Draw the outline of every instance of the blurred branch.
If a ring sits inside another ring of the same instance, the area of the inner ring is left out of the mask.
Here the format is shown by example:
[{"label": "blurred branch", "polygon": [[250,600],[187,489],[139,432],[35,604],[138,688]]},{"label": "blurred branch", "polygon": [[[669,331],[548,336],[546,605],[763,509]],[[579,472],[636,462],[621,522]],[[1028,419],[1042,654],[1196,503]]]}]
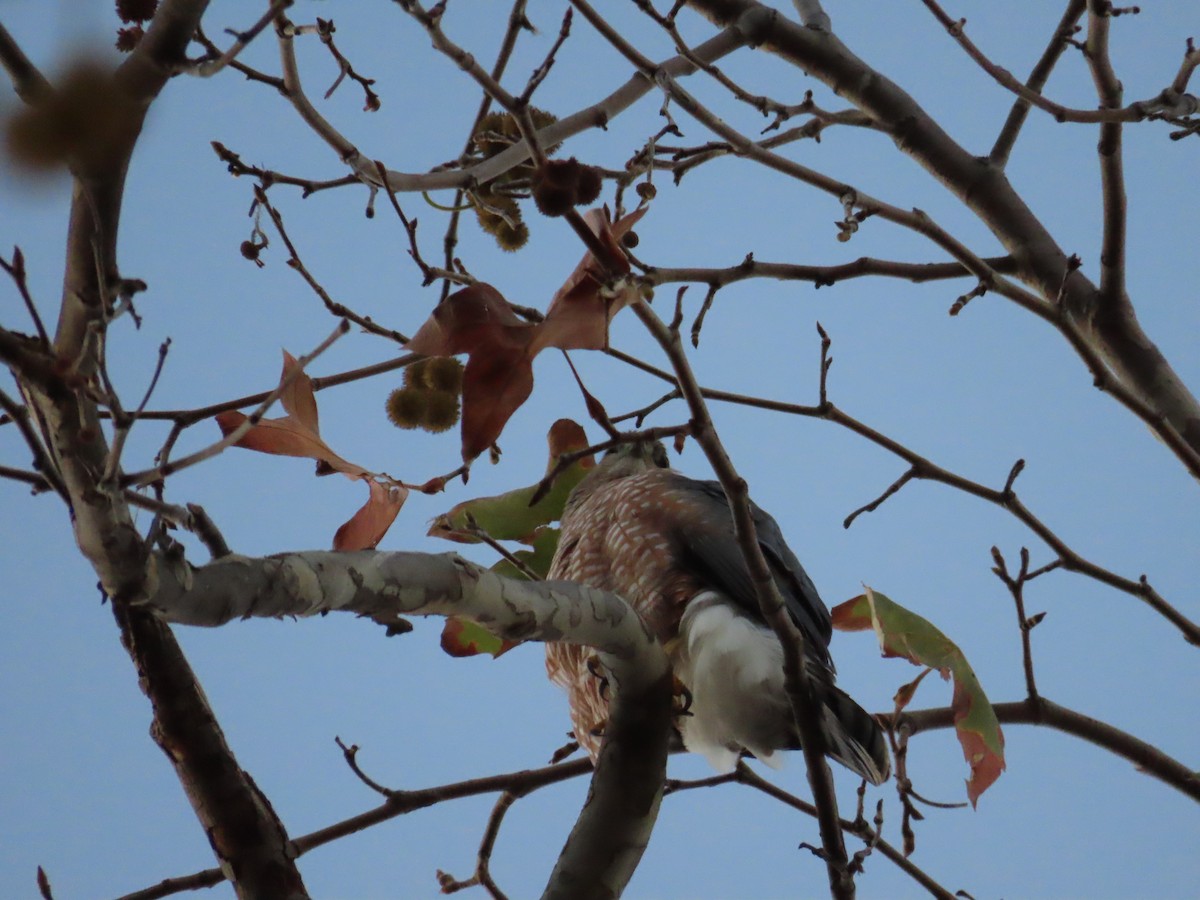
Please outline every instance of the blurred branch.
[{"label": "blurred branch", "polygon": [[34,104],[52,92],[53,88],[39,70],[28,58],[12,36],[0,22],[0,63],[10,77],[14,90],[23,101],[29,104]]}]

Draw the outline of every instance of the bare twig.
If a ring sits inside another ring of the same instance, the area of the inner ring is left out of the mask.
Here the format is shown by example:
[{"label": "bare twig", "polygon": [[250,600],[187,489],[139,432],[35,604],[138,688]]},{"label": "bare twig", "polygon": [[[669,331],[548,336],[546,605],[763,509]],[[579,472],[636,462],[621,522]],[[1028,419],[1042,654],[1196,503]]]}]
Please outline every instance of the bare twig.
[{"label": "bare twig", "polygon": [[[1070,44],[1070,39],[1086,6],[1086,0],[1070,0],[1048,45],[1034,67],[1025,85],[1028,90],[1040,94],[1055,66],[1063,53]],[[1028,99],[1019,96],[1014,103],[989,155],[989,160],[994,164],[1002,167],[1006,165],[1032,104]]]},{"label": "bare twig", "polygon": [[[1131,762],[1137,770],[1152,776],[1193,799],[1200,801],[1200,775],[1190,767],[1176,760],[1144,741],[1107,723],[1059,705],[1042,696],[1035,699],[993,704],[998,721],[1005,725],[1018,724],[1042,726],[1076,736]],[[913,735],[930,730],[954,727],[954,710],[949,707],[901,712],[897,720],[897,727]]]},{"label": "bare twig", "polygon": [[1023,588],[1029,581],[1048,570],[1045,566],[1030,574],[1029,567],[1030,556],[1027,548],[1022,547],[1020,553],[1021,567],[1015,578],[1009,574],[1004,557],[996,546],[991,551],[995,565],[993,571],[1008,589],[1014,600],[1021,637],[1023,663],[1028,699],[1036,702],[1039,697],[1035,678],[1030,633],[1044,617],[1044,613],[1040,613],[1033,617],[1026,616]]},{"label": "bare twig", "polygon": [[522,795],[511,791],[503,791],[497,799],[489,816],[477,853],[475,869],[472,876],[465,880],[459,880],[440,870],[437,875],[442,894],[450,894],[477,885],[482,886],[494,900],[507,900],[507,897],[496,884],[490,873],[490,861],[503,819],[510,808]]},{"label": "bare twig", "polygon": [[[1163,104],[1163,97],[1159,96],[1124,107],[1103,108],[1095,110],[1072,109],[1045,98],[1039,91],[1022,83],[1007,70],[993,63],[965,34],[965,20],[953,20],[935,0],[921,0],[973,60],[998,83],[1032,105],[1049,113],[1059,122],[1092,123],[1116,123],[1140,121],[1154,114]],[[1102,0],[1105,6],[1112,6],[1107,0]]]},{"label": "bare twig", "polygon": [[289,253],[288,265],[299,273],[322,301],[329,312],[340,319],[352,322],[369,333],[388,338],[400,344],[407,343],[408,337],[395,330],[378,325],[370,317],[359,315],[342,304],[335,301],[309,271],[301,259],[296,248],[286,230],[282,216],[270,202],[266,191],[260,186],[254,186],[255,202],[267,211]]},{"label": "bare twig", "polygon": [[267,26],[271,24],[282,11],[293,5],[294,0],[272,0],[267,10],[251,28],[243,32],[226,31],[235,37],[235,41],[226,51],[215,58],[208,58],[180,66],[179,70],[185,73],[207,78],[217,73],[233,62],[238,56]]},{"label": "bare twig", "polygon": [[13,280],[22,298],[44,348],[50,348],[50,341],[43,322],[30,293],[28,287],[23,255],[19,247],[14,247],[11,264],[0,257],[0,266]]},{"label": "bare twig", "polygon": [[34,430],[29,420],[29,408],[18,403],[5,392],[0,389],[0,407],[16,426],[33,456],[33,467],[37,476],[44,480],[44,484],[55,491],[65,501],[69,503],[69,495],[52,459],[47,453],[43,443]]},{"label": "bare twig", "polygon": [[317,17],[315,31],[321,41],[329,50],[339,68],[339,74],[331,86],[324,95],[324,99],[329,99],[347,76],[360,84],[365,96],[364,111],[371,112],[377,111],[381,105],[380,99],[373,89],[375,79],[367,78],[356,72],[350,62],[337,48],[332,36],[336,29],[333,20],[325,20]]}]

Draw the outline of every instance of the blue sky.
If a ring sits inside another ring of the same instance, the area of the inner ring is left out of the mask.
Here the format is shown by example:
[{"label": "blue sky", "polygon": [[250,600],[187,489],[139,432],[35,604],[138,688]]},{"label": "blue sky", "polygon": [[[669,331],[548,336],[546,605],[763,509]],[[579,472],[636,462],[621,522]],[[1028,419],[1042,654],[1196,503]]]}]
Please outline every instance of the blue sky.
[{"label": "blue sky", "polygon": [[[1028,463],[1016,486],[1024,501],[1079,553],[1129,578],[1145,573],[1163,596],[1194,618],[1200,522],[1194,480],[1131,414],[1094,389],[1083,365],[1049,326],[990,294],[953,319],[945,311],[970,284],[857,280],[817,291],[805,283],[747,282],[721,291],[692,360],[702,384],[803,404],[815,402],[819,320],[834,339],[830,398],[851,414],[956,472],[998,488],[1017,457]],[[61,897],[115,895],[212,865],[212,856],[169,766],[147,735],[149,708],[57,500],[0,482],[0,560],[7,625],[0,632],[0,895],[32,896],[39,863]],[[333,736],[361,745],[360,763],[381,783],[409,789],[543,763],[569,729],[563,697],[544,679],[540,646],[521,647],[498,660],[452,660],[438,649],[439,620],[389,641],[371,624],[336,615],[312,622],[253,622],[177,633],[239,758],[296,836],[376,804],[343,764]],[[335,325],[274,243],[259,270],[237,252],[250,230],[251,182],[229,176],[208,145],[217,139],[253,163],[317,180],[343,175],[341,164],[276,93],[228,71],[208,81],[175,78],[153,109],[131,167],[119,246],[123,274],[146,280],[141,331],[122,319],[109,339],[115,379],[127,402],[142,396],[163,337],[174,341],[151,408],[190,408],[272,387],[282,348],[306,353]],[[844,531],[841,520],[903,473],[903,463],[830,423],[714,404],[720,434],[758,502],[773,513],[830,606],[873,586],[932,620],[961,645],[993,700],[1022,697],[1021,653],[1010,597],[991,573],[990,547],[1048,562],[1048,549],[1003,511],[936,484],[915,483]],[[1008,770],[975,810],[929,810],[913,860],[948,888],[981,897],[1190,897],[1200,877],[1193,803],[1100,750],[1046,730],[1008,727]],[[1134,599],[1068,573],[1052,573],[1028,588],[1029,610],[1048,613],[1033,635],[1039,685],[1047,697],[1132,732],[1186,763],[1194,759],[1199,685],[1196,651]],[[366,153],[401,171],[421,171],[457,156],[479,100],[473,86],[393,3],[301,2],[290,11],[297,23],[333,17],[339,49],[377,85],[384,107],[367,115],[353,83],[320,102],[337,69],[313,37],[298,42],[306,88],[323,113]],[[655,265],[733,265],[753,250],[757,259],[831,265],[866,255],[921,261],[944,258],[921,238],[872,219],[846,245],[835,241],[836,201],[728,158],[691,172],[676,189],[665,176],[640,232],[639,257]],[[824,869],[796,845],[817,840],[813,822],[750,791],[731,786],[670,796],[628,897],[821,897]],[[1162,123],[1128,127],[1130,292],[1143,325],[1189,385],[1200,388],[1200,306],[1196,302],[1196,139],[1171,143]],[[280,185],[271,193],[306,264],[337,301],[411,335],[438,299],[407,256],[404,232],[385,205],[367,220],[365,188],[349,188],[308,197]],[[313,479],[309,462],[233,451],[170,480],[168,499],[203,504],[238,553],[322,548],[364,498],[362,486],[337,477]],[[969,150],[986,154],[1011,99],[964,56],[919,3],[827,3],[838,37],[911,93]],[[436,896],[436,869],[469,876],[492,797],[429,808],[313,852],[300,862],[311,893],[320,897]],[[1098,274],[1100,198],[1094,127],[1060,125],[1035,111],[1010,162],[1009,177],[1066,250]],[[537,359],[535,394],[505,429],[501,465],[476,464],[469,485],[410,499],[380,549],[460,550],[424,536],[430,519],[462,499],[506,490],[540,478],[549,423],[587,414],[560,355]],[[994,239],[939,185],[881,134],[837,127],[784,153],[901,207],[919,206],[981,254],[998,252]],[[320,393],[322,435],[345,457],[416,483],[456,465],[457,436],[395,431],[382,414],[388,377]],[[0,255],[22,246],[35,299],[50,320],[57,305],[69,188],[63,179],[35,179],[0,162]],[[465,218],[458,255],[514,302],[544,308],[583,252],[564,224],[527,210],[533,238],[522,253],[503,254]],[[580,780],[526,797],[510,811],[493,859],[493,875],[511,897],[539,892],[587,788]],[[0,0],[0,20],[51,76],[82,53],[108,58],[116,22],[109,5]],[[1113,57],[1129,100],[1154,96],[1175,74],[1187,35],[1200,35],[1200,8],[1174,0],[1113,23]],[[953,4],[984,51],[1020,76],[1029,70],[1059,17],[1059,3]],[[535,102],[564,114],[596,101],[628,76],[626,64],[580,20]],[[879,655],[870,635],[834,636],[841,686],[878,711],[917,670]],[[562,152],[615,169],[661,126],[658,96],[649,96],[602,131],[577,137]],[[937,800],[962,800],[966,767],[951,734],[914,738],[908,764],[918,791]],[[575,353],[581,374],[612,415],[649,403],[662,387],[598,354]],[[761,54],[741,53],[724,67],[748,88],[796,103],[810,87],[826,109],[843,104],[803,74]],[[484,61],[495,51],[507,4],[451,4],[445,28]],[[328,374],[397,356],[395,344],[352,333],[319,360],[311,373]],[[518,89],[557,31],[562,4],[532,2],[528,14],[542,33],[519,46],[507,85]],[[1083,60],[1069,52],[1047,91],[1063,104],[1095,105]],[[880,858],[860,878],[861,897],[921,897],[920,889]],[[634,10],[613,4],[614,18],[647,56],[667,58],[671,44]],[[693,76],[687,85],[748,134],[766,122]],[[663,359],[628,313],[614,321],[612,344],[659,365]],[[439,259],[442,213],[406,195],[427,258]],[[147,466],[166,431],[149,422],[135,429],[125,459]],[[205,19],[209,35],[251,24],[244,5],[223,1]],[[30,331],[16,291],[0,286],[4,326]],[[885,799],[885,836],[899,844],[899,807],[890,784],[869,795]],[[29,459],[12,429],[0,429],[0,461],[22,467]],[[268,34],[244,58],[274,74],[278,55]],[[198,449],[218,437],[211,422],[187,431],[179,449]],[[772,780],[805,796],[799,756]],[[927,678],[915,705],[944,705],[950,689]],[[710,140],[703,127],[674,111],[688,145]],[[701,758],[671,761],[675,777],[707,775]],[[676,466],[707,478],[705,459],[690,446]],[[856,781],[838,771],[840,800],[852,812]],[[712,33],[696,16],[684,16],[690,41]],[[673,403],[651,421],[674,425],[687,415]],[[692,287],[685,306],[694,315],[704,290]],[[0,91],[0,116],[18,103]]]}]

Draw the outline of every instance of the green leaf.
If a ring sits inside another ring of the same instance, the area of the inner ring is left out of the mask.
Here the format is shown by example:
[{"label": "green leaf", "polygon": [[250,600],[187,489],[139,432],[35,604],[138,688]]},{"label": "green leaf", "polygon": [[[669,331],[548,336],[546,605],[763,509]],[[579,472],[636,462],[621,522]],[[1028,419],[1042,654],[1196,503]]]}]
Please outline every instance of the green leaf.
[{"label": "green leaf", "polygon": [[[973,806],[984,791],[996,781],[1005,767],[1003,734],[993,708],[968,661],[958,646],[927,620],[894,602],[884,595],[867,588],[865,594],[837,606],[832,612],[834,627],[844,631],[874,630],[884,656],[905,658],[917,665],[937,669],[944,679],[954,678],[952,705],[957,735],[972,773],[966,784],[968,797]],[[903,708],[915,691],[915,682],[901,689],[897,696],[898,708]]]},{"label": "green leaf", "polygon": [[[476,543],[479,539],[471,533],[470,521],[473,517],[476,525],[494,539],[531,542],[540,527],[560,518],[569,494],[595,464],[591,455],[575,462],[557,477],[549,491],[534,505],[530,505],[538,484],[523,487],[498,495],[473,499],[458,504],[434,520],[427,534],[462,543]],[[582,427],[569,419],[560,419],[552,426],[548,435],[550,455],[547,473],[553,469],[561,455],[585,448],[588,443]]]},{"label": "green leaf", "polygon": [[447,617],[441,639],[442,649],[448,654],[455,657],[465,657],[487,653],[496,658],[517,644],[498,637],[475,621],[460,617]]},{"label": "green leaf", "polygon": [[[543,526],[536,530],[529,542],[533,549],[516,551],[513,555],[543,580],[547,575],[558,543],[559,529]],[[492,570],[506,577],[524,579],[528,576],[507,559],[503,559],[492,566]]]}]

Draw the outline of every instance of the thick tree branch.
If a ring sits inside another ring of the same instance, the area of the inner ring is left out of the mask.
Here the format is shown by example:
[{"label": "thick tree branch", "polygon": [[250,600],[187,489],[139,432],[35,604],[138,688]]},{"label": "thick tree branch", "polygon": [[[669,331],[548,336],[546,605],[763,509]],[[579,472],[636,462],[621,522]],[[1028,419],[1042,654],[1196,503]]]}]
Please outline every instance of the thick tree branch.
[{"label": "thick tree branch", "polygon": [[93,393],[85,388],[99,370],[101,341],[112,310],[112,294],[123,289],[115,253],[125,174],[146,112],[180,62],[207,4],[201,0],[165,0],[137,48],[114,73],[113,88],[120,96],[121,119],[109,147],[71,160],[74,187],[66,249],[62,302],[53,351],[53,380],[17,359],[13,371],[25,392],[70,503],[77,545],[95,570],[112,604],[123,638],[155,713],[154,738],[168,755],[219,860],[242,897],[304,898],[307,894],[287,847],[287,835],[269,804],[228,748],[203,694],[167,626],[134,605],[154,591],[144,540],[135,528],[123,493],[102,480],[110,458]]},{"label": "thick tree branch", "polygon": [[506,579],[451,554],[310,552],[255,559],[230,555],[201,568],[184,571],[155,557],[159,588],[151,601],[154,611],[175,623],[215,626],[243,617],[305,616],[335,610],[352,611],[392,628],[401,626],[404,614],[466,615],[507,640],[556,640],[596,647],[614,690],[614,701],[588,799],[546,888],[546,898],[605,898],[618,896],[640,859],[656,817],[664,779],[672,688],[665,655],[641,619],[617,596],[569,582],[531,582]]},{"label": "thick tree branch", "polygon": [[930,172],[982,220],[1016,261],[1023,279],[1057,307],[1061,331],[1079,351],[1079,341],[1089,345],[1097,360],[1085,358],[1102,388],[1114,375],[1140,402],[1126,405],[1158,432],[1194,476],[1200,479],[1200,405],[1140,326],[1129,303],[1116,310],[1098,309],[1096,286],[1081,273],[1009,183],[1000,168],[960,147],[906,92],[850,52],[833,34],[795,24],[754,0],[689,0],[689,4],[720,26],[753,23],[752,43],[808,72],[878,121],[895,139],[898,147]]}]

